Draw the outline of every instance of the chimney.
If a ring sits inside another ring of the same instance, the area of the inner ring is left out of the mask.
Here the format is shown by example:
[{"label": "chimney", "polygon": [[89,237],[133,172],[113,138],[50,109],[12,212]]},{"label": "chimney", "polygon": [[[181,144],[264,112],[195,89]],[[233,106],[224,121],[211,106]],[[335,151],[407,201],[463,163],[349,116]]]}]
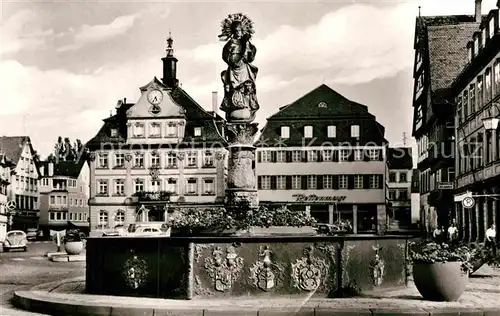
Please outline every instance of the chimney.
[{"label": "chimney", "polygon": [[476,23],[480,23],[481,21],[481,6],[482,0],[475,0],[475,21]]},{"label": "chimney", "polygon": [[212,94],[212,110],[214,114],[214,118],[217,114],[218,106],[218,93],[217,91],[213,91]]},{"label": "chimney", "polygon": [[53,162],[49,162],[48,165],[48,176],[53,176],[54,174],[54,164]]}]

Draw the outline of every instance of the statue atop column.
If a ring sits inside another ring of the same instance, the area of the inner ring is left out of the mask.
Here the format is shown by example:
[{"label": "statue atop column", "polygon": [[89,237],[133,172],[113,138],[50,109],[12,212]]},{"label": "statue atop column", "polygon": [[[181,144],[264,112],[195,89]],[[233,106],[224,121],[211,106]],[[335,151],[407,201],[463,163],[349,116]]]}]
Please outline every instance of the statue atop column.
[{"label": "statue atop column", "polygon": [[239,13],[231,14],[221,22],[222,31],[219,36],[220,40],[228,42],[223,46],[222,58],[229,67],[221,73],[221,77],[224,87],[224,98],[221,105],[221,110],[226,112],[226,118],[230,123],[235,122],[252,122],[259,107],[256,95],[256,87],[255,82],[258,71],[258,68],[251,64],[255,60],[256,48],[250,41],[254,32],[253,27],[253,23],[246,15]]}]

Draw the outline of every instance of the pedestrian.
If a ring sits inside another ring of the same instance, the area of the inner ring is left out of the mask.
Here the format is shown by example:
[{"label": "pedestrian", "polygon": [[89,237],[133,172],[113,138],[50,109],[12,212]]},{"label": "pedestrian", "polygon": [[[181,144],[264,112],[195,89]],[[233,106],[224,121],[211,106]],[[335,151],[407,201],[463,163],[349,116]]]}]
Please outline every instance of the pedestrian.
[{"label": "pedestrian", "polygon": [[457,240],[458,236],[458,230],[456,226],[452,223],[448,229],[448,236],[450,243],[452,243]]},{"label": "pedestrian", "polygon": [[486,230],[485,246],[488,248],[492,248],[493,257],[494,256],[496,256],[496,229],[495,224],[492,224],[489,229]]},{"label": "pedestrian", "polygon": [[436,227],[434,231],[433,232],[433,236],[434,240],[438,242],[442,242],[444,240],[443,236],[444,232],[444,228],[442,226],[440,227]]}]

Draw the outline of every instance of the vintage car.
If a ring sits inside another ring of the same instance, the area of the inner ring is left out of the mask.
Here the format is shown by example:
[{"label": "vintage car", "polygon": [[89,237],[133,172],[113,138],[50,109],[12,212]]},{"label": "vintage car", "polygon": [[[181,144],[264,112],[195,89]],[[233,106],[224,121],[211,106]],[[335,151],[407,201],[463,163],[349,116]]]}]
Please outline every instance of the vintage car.
[{"label": "vintage car", "polygon": [[28,242],[26,233],[24,231],[18,230],[15,230],[7,232],[5,239],[3,242],[3,252],[7,252],[13,249],[22,249],[23,251],[27,251],[27,246]]}]

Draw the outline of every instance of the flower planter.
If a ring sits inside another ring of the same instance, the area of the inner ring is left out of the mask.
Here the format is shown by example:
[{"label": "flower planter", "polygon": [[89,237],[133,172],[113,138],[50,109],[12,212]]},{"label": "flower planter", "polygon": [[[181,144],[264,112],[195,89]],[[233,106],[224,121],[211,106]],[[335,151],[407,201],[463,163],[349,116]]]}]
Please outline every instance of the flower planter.
[{"label": "flower planter", "polygon": [[456,301],[462,294],[465,290],[468,280],[468,273],[463,271],[461,266],[462,262],[446,262],[442,263],[413,263],[413,277],[415,285],[424,299],[434,301]]},{"label": "flower planter", "polygon": [[83,250],[84,246],[82,241],[74,241],[72,242],[67,242],[64,244],[65,250],[69,255],[79,255]]},{"label": "flower planter", "polygon": [[482,259],[476,259],[471,262],[472,266],[472,270],[468,273],[471,274],[475,272],[481,268],[485,263],[486,262]]},{"label": "flower planter", "polygon": [[244,231],[244,230],[236,232],[236,235],[243,235],[247,234],[255,236],[280,236],[301,235],[316,235],[315,229],[311,226],[296,227],[290,226],[278,226],[262,227],[258,227],[254,226],[249,229],[249,231]]}]

